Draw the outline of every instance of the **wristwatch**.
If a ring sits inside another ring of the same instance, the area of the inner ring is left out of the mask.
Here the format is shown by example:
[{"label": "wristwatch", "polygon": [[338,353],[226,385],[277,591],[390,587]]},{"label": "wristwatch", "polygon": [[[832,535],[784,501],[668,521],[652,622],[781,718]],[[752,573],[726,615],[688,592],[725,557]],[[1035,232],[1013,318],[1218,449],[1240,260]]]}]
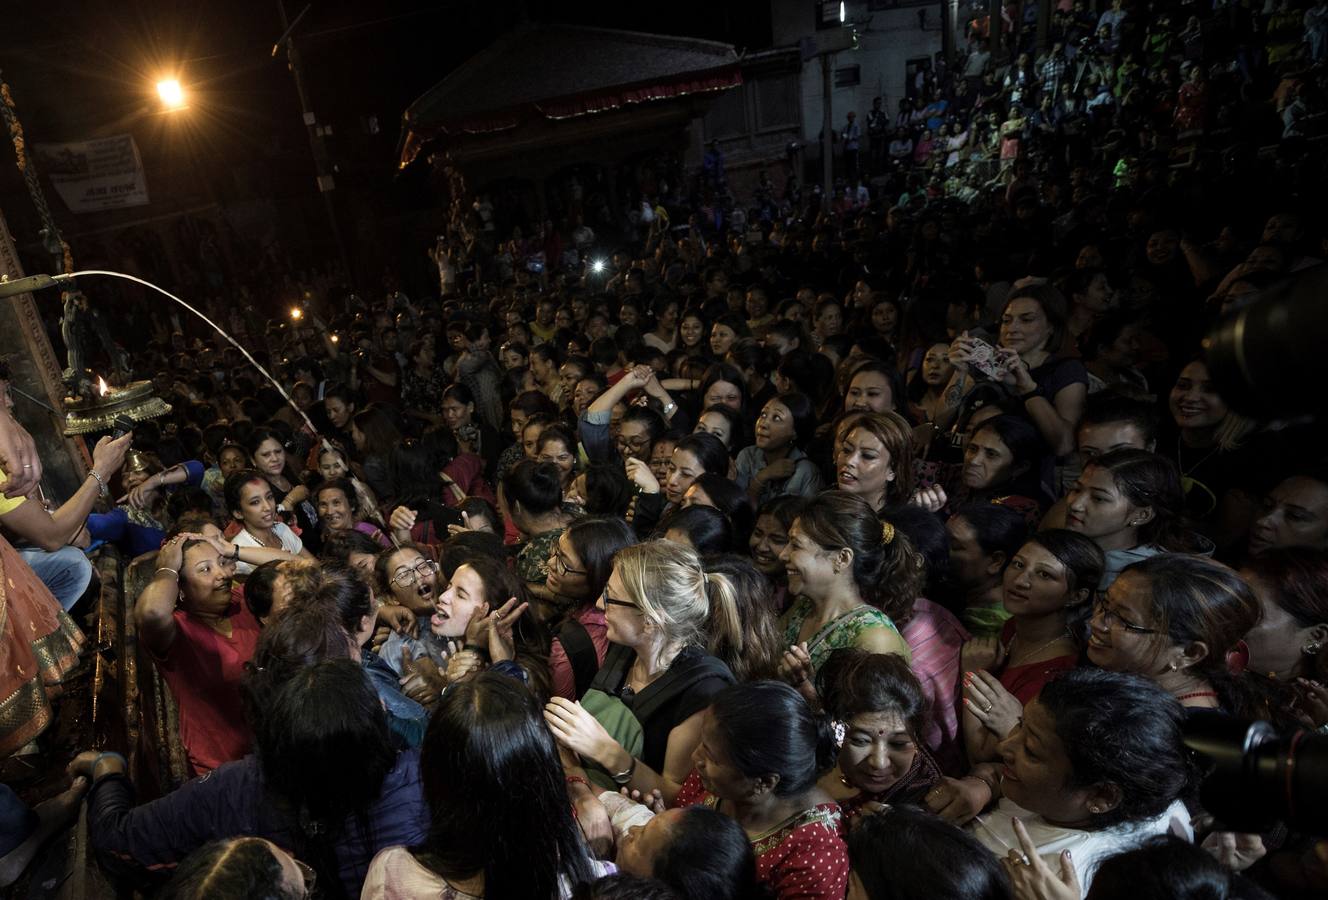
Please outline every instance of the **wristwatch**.
[{"label": "wristwatch", "polygon": [[622,772],[611,775],[612,780],[617,784],[621,786],[625,786],[630,783],[637,764],[636,758],[632,757],[628,768]]}]

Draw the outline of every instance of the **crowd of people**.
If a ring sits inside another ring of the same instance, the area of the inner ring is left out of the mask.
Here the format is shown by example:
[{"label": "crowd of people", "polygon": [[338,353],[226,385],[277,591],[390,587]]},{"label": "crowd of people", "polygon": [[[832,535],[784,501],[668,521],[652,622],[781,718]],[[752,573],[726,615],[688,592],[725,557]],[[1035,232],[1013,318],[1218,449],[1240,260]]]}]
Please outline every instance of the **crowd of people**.
[{"label": "crowd of people", "polygon": [[[8,407],[0,410],[4,594],[4,707],[0,745],[9,754],[38,738],[81,653],[92,553],[110,547],[152,574],[128,601],[141,651],[171,690],[192,781],[141,803],[120,746],[79,753],[68,792],[34,809],[0,789],[0,877],[12,881],[50,833],[85,801],[91,844],[109,874],[163,897],[584,898],[1252,898],[1321,895],[1328,887],[1328,841],[1297,827],[1275,786],[1227,786],[1283,821],[1258,827],[1221,817],[1198,792],[1211,767],[1185,740],[1196,724],[1257,721],[1300,742],[1328,726],[1328,460],[1317,420],[1255,421],[1230,408],[1217,389],[1199,340],[1224,311],[1258,302],[1264,287],[1322,264],[1328,233],[1312,198],[1325,166],[1322,146],[1300,134],[1261,154],[1236,122],[1285,99],[1311,106],[1323,80],[1323,2],[1302,10],[1306,48],[1278,56],[1229,23],[1287,18],[1288,5],[1114,4],[1090,16],[1081,0],[1055,12],[1050,54],[998,68],[979,44],[956,76],[925,88],[891,140],[965,141],[922,156],[872,150],[858,163],[877,180],[846,204],[760,186],[740,222],[721,212],[722,165],[644,199],[611,247],[576,221],[563,254],[488,216],[454,169],[435,297],[321,295],[248,327],[247,348],[282,380],[279,392],[227,345],[183,333],[132,350],[135,367],[174,410],[95,447],[83,487],[58,507],[40,495],[41,452]],[[994,169],[966,193],[933,188],[955,153],[961,168],[990,157]],[[1065,102],[1053,128],[1005,122]]]}]

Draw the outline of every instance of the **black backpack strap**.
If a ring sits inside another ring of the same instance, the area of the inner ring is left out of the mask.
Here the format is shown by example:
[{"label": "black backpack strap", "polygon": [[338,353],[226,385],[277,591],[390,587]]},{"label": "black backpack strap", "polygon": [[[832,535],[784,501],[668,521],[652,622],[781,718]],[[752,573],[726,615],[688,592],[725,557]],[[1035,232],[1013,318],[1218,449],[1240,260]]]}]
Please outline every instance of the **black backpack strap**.
[{"label": "black backpack strap", "polygon": [[558,638],[572,668],[575,684],[576,697],[581,698],[590,687],[600,668],[595,646],[586,628],[577,620],[569,618],[562,626],[558,634]]},{"label": "black backpack strap", "polygon": [[707,653],[698,653],[685,661],[677,660],[660,679],[648,687],[646,691],[636,697],[630,708],[639,720],[644,722],[662,706],[685,693],[701,681],[710,678],[718,678],[732,683],[733,676],[725,663]]}]

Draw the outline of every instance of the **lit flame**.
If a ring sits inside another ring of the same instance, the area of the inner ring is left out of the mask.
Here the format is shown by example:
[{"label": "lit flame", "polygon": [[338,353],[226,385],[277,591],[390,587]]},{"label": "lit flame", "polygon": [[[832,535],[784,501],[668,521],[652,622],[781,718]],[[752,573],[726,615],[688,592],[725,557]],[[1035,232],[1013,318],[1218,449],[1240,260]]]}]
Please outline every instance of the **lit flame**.
[{"label": "lit flame", "polygon": [[332,343],[338,343],[339,341],[339,336],[334,334],[330,338]]},{"label": "lit flame", "polygon": [[290,317],[294,320],[298,320],[303,316],[302,310],[298,307],[292,307],[290,311]]},{"label": "lit flame", "polygon": [[100,396],[105,397],[109,392],[110,388],[102,377],[98,375],[97,382],[97,389]]}]

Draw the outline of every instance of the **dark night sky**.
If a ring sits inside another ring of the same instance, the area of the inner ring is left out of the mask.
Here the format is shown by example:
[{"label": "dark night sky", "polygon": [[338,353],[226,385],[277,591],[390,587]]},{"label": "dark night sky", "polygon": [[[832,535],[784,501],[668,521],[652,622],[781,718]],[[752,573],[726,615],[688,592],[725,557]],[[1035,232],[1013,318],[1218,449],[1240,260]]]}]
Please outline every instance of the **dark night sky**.
[{"label": "dark night sky", "polygon": [[[270,59],[270,48],[282,30],[276,0],[162,0],[115,4],[99,0],[50,0],[45,4],[27,4],[0,29],[0,65],[12,87],[31,140],[72,140],[134,124],[136,133],[156,101],[151,92],[156,74],[182,59],[185,80],[208,111],[209,142],[222,154],[275,137],[300,144],[304,139],[294,87],[283,61]],[[499,0],[376,0],[372,3],[316,2],[295,32],[304,53],[310,92],[319,118],[349,127],[372,113],[394,140],[405,105],[524,16],[539,21],[557,21],[722,39],[746,48],[768,43],[768,2],[717,3],[680,0],[656,4],[571,0],[522,3]],[[304,7],[302,0],[285,0],[291,17]]]},{"label": "dark night sky", "polygon": [[[283,31],[277,0],[50,0],[27,4],[0,29],[0,66],[12,89],[29,142],[71,141],[126,132],[133,134],[142,155],[152,206],[80,217],[67,211],[47,183],[46,192],[61,228],[79,250],[89,245],[80,236],[204,203],[266,199],[302,204],[318,236],[322,231],[312,158],[294,84],[283,57],[273,60],[270,48]],[[329,148],[337,165],[337,201],[342,210],[372,208],[374,217],[414,214],[436,203],[419,166],[400,179],[395,168],[402,111],[416,98],[462,62],[523,20],[589,25],[724,40],[742,49],[769,45],[769,0],[673,0],[657,4],[599,0],[372,0],[317,0],[295,30],[314,112],[336,131]],[[8,146],[0,151],[0,205],[30,269],[46,268],[37,238],[39,224]],[[164,116],[154,89],[158,77],[177,69],[192,101],[189,111]],[[284,0],[290,18],[305,7],[305,0]],[[371,136],[362,125],[369,116],[376,117],[380,133]]]}]

